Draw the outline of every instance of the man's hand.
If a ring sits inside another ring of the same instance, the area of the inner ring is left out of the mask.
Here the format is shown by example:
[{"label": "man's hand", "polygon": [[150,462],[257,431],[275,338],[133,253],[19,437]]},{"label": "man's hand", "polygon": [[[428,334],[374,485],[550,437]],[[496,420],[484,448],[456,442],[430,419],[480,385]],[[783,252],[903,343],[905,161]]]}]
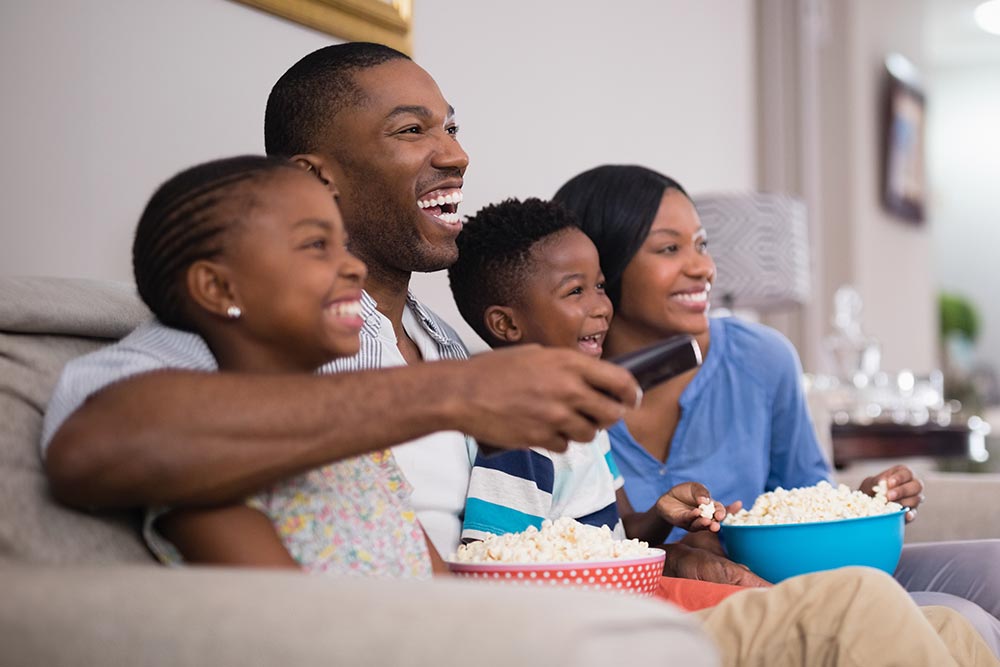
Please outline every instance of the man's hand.
[{"label": "man's hand", "polygon": [[721,527],[720,522],[726,517],[726,510],[721,503],[715,501],[713,515],[709,518],[702,516],[699,507],[708,503],[712,500],[708,489],[700,483],[692,482],[687,482],[675,486],[659,498],[655,506],[658,515],[670,525],[682,528],[692,532],[706,530],[717,533]]},{"label": "man's hand", "polygon": [[749,569],[726,558],[706,550],[679,543],[664,546],[667,555],[663,575],[668,576],[748,587],[770,587],[770,584],[753,573]]},{"label": "man's hand", "polygon": [[565,451],[569,440],[587,442],[594,438],[598,429],[607,427],[623,417],[627,408],[635,406],[640,396],[638,384],[629,372],[615,365],[588,357],[574,350],[542,348],[533,344],[476,355],[467,362],[455,365],[453,379],[459,391],[456,397],[457,428],[484,442],[503,447],[537,446],[556,451]]},{"label": "man's hand", "polygon": [[459,430],[484,441],[507,447],[541,446],[562,452],[569,440],[592,441],[597,429],[614,423],[636,402],[639,391],[635,379],[624,369],[570,350],[543,349],[537,345],[514,349],[487,353],[466,361],[446,361],[333,375],[216,373],[165,370],[132,376],[95,392],[56,432],[47,451],[46,468],[53,494],[63,502],[85,508],[152,506],[215,506],[235,503],[277,481],[332,462],[399,444],[438,431]]},{"label": "man's hand", "polygon": [[887,499],[898,503],[910,509],[906,516],[906,521],[910,522],[916,518],[918,506],[924,499],[922,482],[916,477],[911,469],[904,465],[896,465],[874,476],[865,479],[860,486],[860,490],[870,496],[875,496],[875,487],[879,481],[885,479],[887,487]]}]

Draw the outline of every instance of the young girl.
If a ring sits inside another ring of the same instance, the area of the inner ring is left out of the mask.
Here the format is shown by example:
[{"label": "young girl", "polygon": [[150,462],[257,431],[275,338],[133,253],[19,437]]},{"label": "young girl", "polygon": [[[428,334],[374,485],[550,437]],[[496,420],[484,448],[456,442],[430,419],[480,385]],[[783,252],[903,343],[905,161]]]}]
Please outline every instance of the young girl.
[{"label": "young girl", "polygon": [[[134,275],[140,295],[161,323],[199,335],[215,356],[219,371],[259,374],[310,373],[335,358],[353,355],[359,350],[360,300],[366,273],[365,265],[347,251],[345,230],[332,193],[318,179],[290,162],[273,158],[243,156],[210,162],[185,170],[162,185],[150,200],[137,226],[133,249]],[[172,511],[160,516],[154,525],[170,543],[160,538],[147,523],[147,540],[163,561],[288,567],[339,574],[425,578],[432,572],[426,539],[407,502],[410,488],[388,450],[338,462],[294,477],[248,499],[245,505]]]}]

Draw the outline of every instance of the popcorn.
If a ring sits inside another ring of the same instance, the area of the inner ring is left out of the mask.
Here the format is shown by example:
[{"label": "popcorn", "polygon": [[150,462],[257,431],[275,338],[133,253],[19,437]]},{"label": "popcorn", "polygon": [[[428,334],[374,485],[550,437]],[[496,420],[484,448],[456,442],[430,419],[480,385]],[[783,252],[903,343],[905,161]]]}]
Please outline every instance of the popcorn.
[{"label": "popcorn", "polygon": [[716,509],[713,501],[710,498],[709,502],[699,505],[698,508],[701,518],[713,519]]},{"label": "popcorn", "polygon": [[463,563],[554,563],[588,561],[601,561],[648,556],[650,552],[648,543],[634,539],[624,540],[615,540],[610,529],[606,526],[598,527],[582,524],[571,518],[566,517],[555,520],[544,520],[540,530],[532,526],[523,532],[491,536],[481,541],[459,546],[451,560]]},{"label": "popcorn", "polygon": [[901,505],[887,500],[887,483],[883,480],[876,485],[874,498],[859,491],[854,491],[842,483],[835,489],[827,482],[823,481],[815,486],[786,490],[780,487],[771,492],[760,495],[749,510],[743,509],[726,517],[723,523],[727,525],[764,525],[805,523],[871,516],[895,512],[902,509]]}]

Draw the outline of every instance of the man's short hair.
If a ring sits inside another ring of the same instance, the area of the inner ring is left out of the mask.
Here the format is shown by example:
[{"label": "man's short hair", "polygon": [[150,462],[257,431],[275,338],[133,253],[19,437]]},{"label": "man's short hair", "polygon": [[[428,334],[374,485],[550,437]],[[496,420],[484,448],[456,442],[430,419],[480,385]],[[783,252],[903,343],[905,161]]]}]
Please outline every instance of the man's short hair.
[{"label": "man's short hair", "polygon": [[319,149],[332,119],[345,107],[363,103],[363,93],[354,80],[354,72],[398,59],[410,59],[407,55],[384,45],[365,42],[353,42],[325,47],[306,55],[284,73],[271,90],[265,110],[265,149],[268,154],[287,158],[297,154],[313,152]]},{"label": "man's short hair", "polygon": [[511,199],[484,207],[466,221],[456,241],[459,253],[457,262],[448,269],[450,286],[458,309],[465,320],[483,340],[492,346],[503,343],[493,337],[485,325],[484,316],[487,308],[494,305],[508,306],[518,302],[522,288],[532,277],[531,249],[540,241],[568,228],[577,228],[574,216],[561,205],[536,198],[523,200]]}]

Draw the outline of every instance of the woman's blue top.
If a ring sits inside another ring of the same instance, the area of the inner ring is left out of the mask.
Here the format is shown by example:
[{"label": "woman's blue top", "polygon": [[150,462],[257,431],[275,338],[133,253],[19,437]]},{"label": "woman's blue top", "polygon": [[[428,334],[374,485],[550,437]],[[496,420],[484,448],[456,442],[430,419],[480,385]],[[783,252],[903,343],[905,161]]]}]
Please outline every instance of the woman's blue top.
[{"label": "woman's blue top", "polygon": [[[633,439],[623,420],[609,428],[613,454],[625,481],[625,491],[634,510],[645,511],[663,494],[677,484],[693,480],[705,484],[714,499],[726,505],[740,499],[748,508],[760,493],[780,487],[789,488],[812,485],[831,476],[831,469],[819,446],[805,400],[800,362],[792,344],[775,329],[730,317],[710,319],[710,346],[703,365],[679,398],[681,412],[666,463],[657,460]],[[686,531],[673,529],[669,541],[681,538]]]}]

